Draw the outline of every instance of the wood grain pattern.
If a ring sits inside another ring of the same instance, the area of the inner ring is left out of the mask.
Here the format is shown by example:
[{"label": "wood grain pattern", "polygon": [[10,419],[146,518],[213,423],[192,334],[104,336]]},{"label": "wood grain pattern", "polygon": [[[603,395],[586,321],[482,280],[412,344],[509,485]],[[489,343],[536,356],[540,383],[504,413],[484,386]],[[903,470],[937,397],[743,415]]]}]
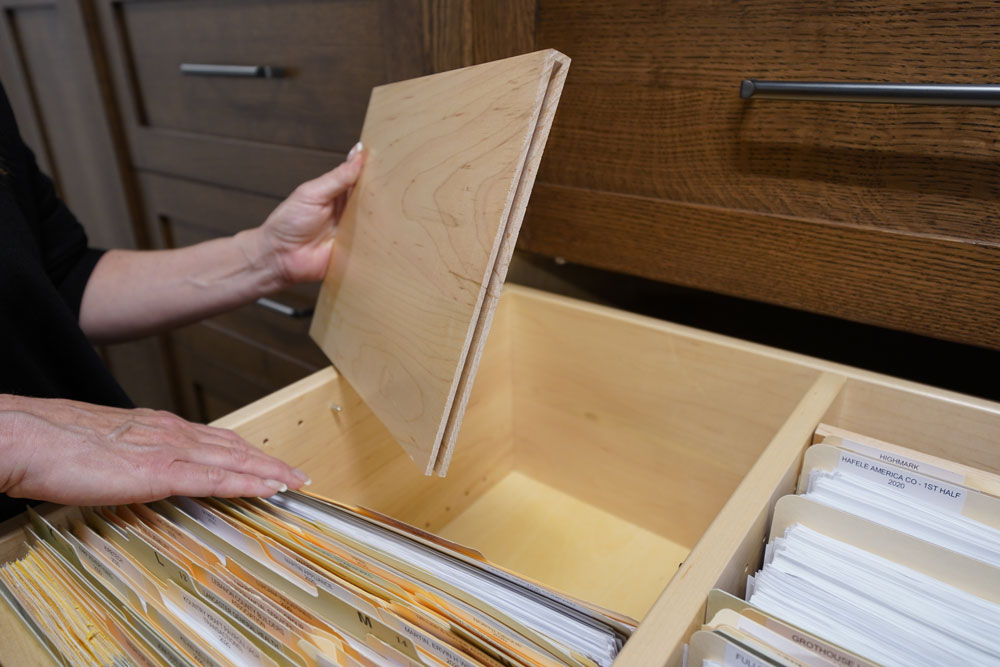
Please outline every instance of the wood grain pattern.
[{"label": "wood grain pattern", "polygon": [[482,314],[472,334],[469,357],[462,370],[456,392],[455,406],[449,415],[434,468],[435,473],[445,476],[454,448],[454,444],[471,391],[476,371],[492,321],[493,315],[506,278],[508,267],[512,259],[518,235],[559,100],[567,76],[568,64],[557,59],[553,64],[553,71],[544,95],[535,130],[530,141],[524,167],[517,184],[507,221],[500,238],[493,270],[488,281],[482,307]]},{"label": "wood grain pattern", "polygon": [[[135,83],[133,102],[142,126],[323,150],[344,150],[354,143],[364,115],[364,96],[358,94],[384,82],[414,77],[428,72],[421,58],[420,17],[412,3],[395,4],[371,0],[347,3],[285,2],[244,3],[222,0],[207,2],[118,2],[114,7],[120,39],[129,45],[127,65]],[[181,75],[178,65],[184,63],[266,65],[284,69],[283,77],[271,79],[191,76]],[[398,54],[409,41],[416,52]]]},{"label": "wood grain pattern", "polygon": [[[386,0],[363,0],[351,3],[310,1],[245,3],[232,0],[189,2],[98,0],[95,6],[132,160],[135,167],[284,198],[298,184],[334,167],[357,140],[370,86],[431,73],[430,57],[424,50],[424,2],[397,3]],[[181,75],[180,62],[269,65],[286,68],[286,77],[277,79],[200,78]],[[454,17],[442,8],[440,26],[453,26]]]},{"label": "wood grain pattern", "polygon": [[902,330],[984,346],[1000,347],[1000,245],[967,243],[927,236],[909,235],[872,228],[866,229],[646,198],[538,184],[521,238],[522,244],[536,251],[611,270],[636,273],[657,279]]},{"label": "wood grain pattern", "polygon": [[[539,0],[535,33],[538,46],[559,48],[575,59],[539,183],[650,199],[659,205],[644,208],[644,224],[615,224],[620,197],[593,212],[587,198],[561,197],[558,213],[532,205],[521,247],[587,264],[711,290],[721,290],[716,274],[728,274],[725,293],[950,340],[1000,348],[997,307],[1000,235],[996,203],[1000,195],[1000,154],[995,138],[1000,124],[995,109],[741,100],[737,91],[741,79],[992,83],[1000,48],[993,36],[1000,24],[993,2],[975,1],[952,7],[920,0],[892,3],[831,3],[824,0],[706,3],[689,0],[668,3],[622,2],[612,5],[573,0]],[[884,251],[875,256],[850,242],[834,256],[851,267],[830,293],[816,288],[824,282],[783,261],[788,247],[775,258],[757,244],[741,245],[730,227],[699,229],[701,207],[710,207],[734,222],[747,220],[755,231],[783,229],[794,238],[807,227],[831,249],[857,232],[869,233]],[[721,247],[694,260],[676,240],[698,235]],[[923,270],[900,275],[892,255],[898,249]],[[753,265],[755,270],[731,275],[743,265]],[[599,260],[606,254],[617,257],[614,263]]]},{"label": "wood grain pattern", "polygon": [[[430,474],[435,466],[445,430],[451,415],[458,385],[471,359],[466,385],[474,374],[480,349],[469,350],[478,326],[489,321],[496,300],[485,298],[487,286],[499,265],[501,278],[509,257],[497,257],[505,233],[513,244],[526,198],[516,194],[528,160],[540,158],[540,150],[528,150],[539,126],[552,118],[541,113],[557,61],[567,66],[561,53],[546,51],[374,89],[361,138],[367,147],[366,165],[341,221],[328,272],[317,305],[311,335],[422,470]],[[482,348],[484,331],[475,341]]]},{"label": "wood grain pattern", "polygon": [[534,40],[536,0],[506,0],[502,2],[484,2],[480,0],[423,0],[425,52],[431,64],[432,71],[439,72],[488,62],[535,51]]}]

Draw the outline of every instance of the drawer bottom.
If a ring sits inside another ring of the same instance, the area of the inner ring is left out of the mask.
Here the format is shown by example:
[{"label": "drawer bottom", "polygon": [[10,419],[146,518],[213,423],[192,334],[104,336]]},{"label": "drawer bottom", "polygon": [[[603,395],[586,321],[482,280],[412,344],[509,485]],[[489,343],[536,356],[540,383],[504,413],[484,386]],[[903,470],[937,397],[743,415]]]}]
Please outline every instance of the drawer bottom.
[{"label": "drawer bottom", "polygon": [[642,619],[690,551],[690,547],[677,543],[520,472],[509,473],[439,531],[440,535],[459,544],[473,545],[490,561],[591,603]]}]

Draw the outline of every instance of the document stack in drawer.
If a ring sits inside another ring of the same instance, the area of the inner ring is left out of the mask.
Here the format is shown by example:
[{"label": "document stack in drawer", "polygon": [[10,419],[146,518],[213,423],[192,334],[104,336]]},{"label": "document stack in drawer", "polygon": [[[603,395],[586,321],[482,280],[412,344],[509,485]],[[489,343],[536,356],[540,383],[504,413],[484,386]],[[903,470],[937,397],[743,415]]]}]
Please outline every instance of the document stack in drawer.
[{"label": "document stack in drawer", "polygon": [[52,654],[66,664],[139,665],[375,665],[434,666],[610,665],[633,629],[634,622],[555,593],[486,562],[479,554],[378,514],[289,491],[267,500],[173,499],[150,504],[111,508],[82,509],[63,531],[31,511],[27,555],[0,568],[3,596]]},{"label": "document stack in drawer", "polygon": [[707,604],[705,626],[690,639],[688,665],[997,665],[1000,660],[1000,477],[823,424],[816,430],[822,440],[806,451],[796,494],[778,500],[761,569],[747,579],[746,602],[721,591],[713,591]]}]

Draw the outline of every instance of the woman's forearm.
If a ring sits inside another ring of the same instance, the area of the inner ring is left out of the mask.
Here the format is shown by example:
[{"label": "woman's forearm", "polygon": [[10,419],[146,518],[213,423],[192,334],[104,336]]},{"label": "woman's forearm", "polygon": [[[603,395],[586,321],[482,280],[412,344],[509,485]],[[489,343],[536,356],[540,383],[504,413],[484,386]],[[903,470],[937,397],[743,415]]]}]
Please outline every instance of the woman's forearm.
[{"label": "woman's forearm", "polygon": [[228,238],[213,240],[190,247],[165,251],[109,251],[98,262],[87,284],[81,304],[80,326],[94,343],[118,342],[153,334],[237,307],[292,284],[321,280],[327,268],[336,225],[346,205],[346,199],[361,170],[365,153],[359,143],[340,166],[300,186],[277,207],[262,225]]},{"label": "woman's forearm", "polygon": [[185,248],[161,251],[111,250],[101,258],[88,281],[81,305],[80,326],[94,343],[111,343],[138,338],[199,320],[252,301],[285,286],[285,278],[273,253],[260,241],[260,229],[252,229],[227,238],[213,240]]}]

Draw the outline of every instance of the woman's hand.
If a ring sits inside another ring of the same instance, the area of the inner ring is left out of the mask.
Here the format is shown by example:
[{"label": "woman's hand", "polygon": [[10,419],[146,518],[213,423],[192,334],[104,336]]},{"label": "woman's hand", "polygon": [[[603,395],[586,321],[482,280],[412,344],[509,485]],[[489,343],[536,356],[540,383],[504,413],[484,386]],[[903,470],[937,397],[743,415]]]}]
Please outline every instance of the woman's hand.
[{"label": "woman's hand", "polygon": [[112,343],[141,338],[233,309],[296,283],[318,281],[324,277],[330,259],[335,229],[346,205],[348,195],[359,175],[364,157],[359,143],[342,165],[301,185],[271,213],[263,224],[230,237],[215,239],[184,248],[158,251],[110,250],[100,259],[89,278],[80,306],[80,326],[93,343]]},{"label": "woman's hand", "polygon": [[359,142],[349,153],[346,161],[333,170],[302,184],[273,211],[261,227],[254,231],[258,233],[262,252],[275,258],[280,276],[286,285],[323,280],[328,265],[336,226],[344,210],[348,196],[359,175],[364,159],[363,145]]},{"label": "woman's hand", "polygon": [[173,495],[238,497],[269,496],[287,487],[297,489],[309,481],[307,475],[256,449],[232,431],[195,424],[169,413],[143,409],[118,409],[65,400],[0,395],[0,490],[11,496],[80,505],[105,505],[147,502]]}]

